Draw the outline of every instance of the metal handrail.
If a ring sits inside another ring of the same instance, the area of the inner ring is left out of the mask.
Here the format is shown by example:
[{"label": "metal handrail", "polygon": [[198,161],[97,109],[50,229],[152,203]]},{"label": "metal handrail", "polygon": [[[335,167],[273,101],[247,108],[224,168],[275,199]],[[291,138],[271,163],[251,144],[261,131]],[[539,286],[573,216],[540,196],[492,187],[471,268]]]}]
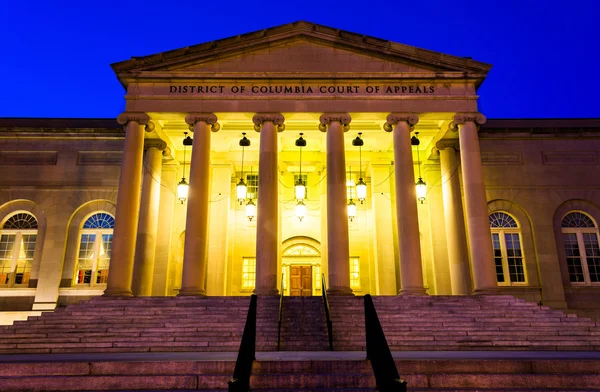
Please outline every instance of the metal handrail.
[{"label": "metal handrail", "polygon": [[282,274],[281,285],[281,291],[279,304],[278,323],[278,332],[277,347],[277,351],[280,351],[281,335],[281,330],[283,311],[283,307],[284,285],[284,274]]},{"label": "metal handrail", "polygon": [[332,323],[330,313],[330,308],[327,296],[326,289],[325,275],[322,273],[322,283],[321,287],[322,295],[324,302],[325,311],[327,327],[328,332],[329,344],[329,350],[333,352],[333,340]]},{"label": "metal handrail", "polygon": [[407,392],[407,385],[406,381],[401,380],[379,320],[371,297],[368,293],[364,298],[365,323],[366,335],[366,344],[367,358],[371,363],[377,384],[376,389],[382,392],[392,391],[403,392]]},{"label": "metal handrail", "polygon": [[230,392],[246,392],[250,390],[250,378],[252,370],[252,364],[255,359],[256,345],[256,321],[257,297],[254,293],[251,297],[249,309],[240,346],[232,379],[228,383]]}]

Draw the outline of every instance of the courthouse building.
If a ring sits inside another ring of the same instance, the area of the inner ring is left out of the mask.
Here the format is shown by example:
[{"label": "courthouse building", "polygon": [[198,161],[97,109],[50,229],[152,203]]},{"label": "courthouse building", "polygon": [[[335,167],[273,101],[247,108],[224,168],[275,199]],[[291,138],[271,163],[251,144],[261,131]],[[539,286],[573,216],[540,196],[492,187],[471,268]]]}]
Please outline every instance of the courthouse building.
[{"label": "courthouse building", "polygon": [[562,309],[589,312],[600,303],[599,190],[600,119],[488,119],[478,110],[477,91],[492,67],[488,64],[304,22],[300,22],[117,63],[112,66],[126,93],[126,110],[116,119],[1,118],[0,123],[0,311],[43,311],[99,295],[171,296],[180,295],[238,296],[251,294],[320,295],[325,288],[331,295],[459,295],[505,293]]}]

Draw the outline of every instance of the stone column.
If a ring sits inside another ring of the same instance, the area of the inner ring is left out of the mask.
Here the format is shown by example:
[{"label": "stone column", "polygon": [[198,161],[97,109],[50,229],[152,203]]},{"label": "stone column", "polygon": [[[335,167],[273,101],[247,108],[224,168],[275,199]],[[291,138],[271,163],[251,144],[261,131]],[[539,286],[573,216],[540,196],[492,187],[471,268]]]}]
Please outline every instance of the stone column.
[{"label": "stone column", "polygon": [[479,113],[459,113],[454,117],[454,121],[450,124],[450,128],[459,132],[460,153],[463,183],[465,198],[465,203],[470,252],[473,272],[474,294],[493,293],[497,291],[497,285],[488,213],[487,201],[486,197],[478,136],[478,125],[485,123],[485,116]]},{"label": "stone column", "polygon": [[456,155],[458,147],[457,140],[442,140],[436,144],[440,157],[442,192],[447,243],[447,248],[450,270],[451,289],[453,295],[466,295],[471,293],[471,282],[463,210],[458,168],[459,162]]},{"label": "stone column", "polygon": [[162,152],[166,147],[166,143],[160,139],[146,139],[145,143],[146,153],[145,152],[142,190],[136,248],[135,261],[133,273],[132,289],[134,296],[150,296],[152,292],[153,276],[159,213],[161,185],[162,161]]},{"label": "stone column", "polygon": [[208,233],[210,186],[210,164],[211,132],[217,132],[220,128],[217,118],[213,113],[191,113],[186,116],[185,120],[193,134],[192,158],[190,166],[189,183],[189,192],[187,202],[186,227],[182,281],[182,286],[179,292],[178,296],[206,296],[206,290],[205,286],[208,254]]},{"label": "stone column", "polygon": [[117,120],[119,124],[126,124],[126,132],[117,199],[115,222],[107,287],[104,293],[105,296],[132,296],[131,289],[139,214],[143,159],[144,141],[144,129],[151,132],[155,127],[146,113],[126,112],[118,116]]},{"label": "stone column", "polygon": [[283,115],[279,113],[259,113],[254,115],[253,120],[255,130],[260,133],[257,211],[256,254],[256,281],[254,293],[258,295],[275,295],[279,294],[277,273],[279,260],[278,253],[280,239],[279,231],[278,172],[278,149],[277,132],[282,132],[285,128]]},{"label": "stone column", "polygon": [[351,119],[350,115],[346,113],[328,113],[321,115],[319,129],[323,132],[327,132],[327,240],[327,253],[329,281],[328,294],[333,295],[351,295],[349,263],[349,244],[346,175],[344,133],[348,130]]},{"label": "stone column", "polygon": [[426,295],[423,283],[423,278],[419,228],[414,170],[410,133],[412,128],[418,121],[418,116],[413,113],[393,113],[387,116],[387,121],[384,125],[384,131],[393,132],[395,185],[396,201],[396,217],[398,229],[398,238],[400,257],[401,295]]}]

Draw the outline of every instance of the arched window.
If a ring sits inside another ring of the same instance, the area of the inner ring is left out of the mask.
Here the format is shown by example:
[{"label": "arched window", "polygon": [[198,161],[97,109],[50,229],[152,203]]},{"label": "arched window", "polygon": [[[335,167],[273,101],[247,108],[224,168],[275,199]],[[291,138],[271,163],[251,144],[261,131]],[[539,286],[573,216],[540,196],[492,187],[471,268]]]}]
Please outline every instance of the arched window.
[{"label": "arched window", "polygon": [[0,237],[0,287],[9,287],[20,286],[27,287],[29,282],[38,230],[38,223],[35,217],[29,213],[21,212],[13,215],[3,224]]},{"label": "arched window", "polygon": [[590,216],[582,212],[577,211],[570,212],[563,217],[561,224],[561,230],[568,269],[570,282],[581,284],[589,284],[600,283],[600,250],[598,240],[598,230],[597,226]]},{"label": "arched window", "polygon": [[114,222],[114,217],[105,212],[101,212],[92,215],[85,221],[82,227],[79,245],[78,260],[75,281],[76,284],[89,284],[90,286],[107,283],[109,265],[111,254],[111,250]]},{"label": "arched window", "polygon": [[521,235],[519,226],[516,220],[511,216],[503,212],[493,212],[489,217],[497,279],[498,285],[510,285],[514,283],[526,284],[526,278],[521,241]]}]

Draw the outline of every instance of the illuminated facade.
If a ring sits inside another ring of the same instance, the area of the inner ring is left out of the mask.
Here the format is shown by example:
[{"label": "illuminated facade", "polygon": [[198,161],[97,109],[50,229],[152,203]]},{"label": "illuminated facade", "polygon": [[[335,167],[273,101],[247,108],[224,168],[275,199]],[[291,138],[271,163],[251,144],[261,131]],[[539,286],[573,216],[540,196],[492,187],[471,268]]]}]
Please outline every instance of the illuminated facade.
[{"label": "illuminated facade", "polygon": [[[478,111],[476,92],[489,71],[490,65],[302,22],[114,64],[115,73],[126,90],[126,110],[117,120],[81,119],[0,119],[1,169],[0,309],[7,311],[47,310],[96,295],[206,295],[231,296],[257,294],[321,295],[323,274],[330,294],[440,295],[502,292],[555,307],[592,311],[600,292],[600,251],[598,240],[600,181],[593,173],[599,166],[600,120],[488,120]],[[190,188],[186,197],[177,193],[183,178]],[[187,135],[194,141],[183,146]]]}]

